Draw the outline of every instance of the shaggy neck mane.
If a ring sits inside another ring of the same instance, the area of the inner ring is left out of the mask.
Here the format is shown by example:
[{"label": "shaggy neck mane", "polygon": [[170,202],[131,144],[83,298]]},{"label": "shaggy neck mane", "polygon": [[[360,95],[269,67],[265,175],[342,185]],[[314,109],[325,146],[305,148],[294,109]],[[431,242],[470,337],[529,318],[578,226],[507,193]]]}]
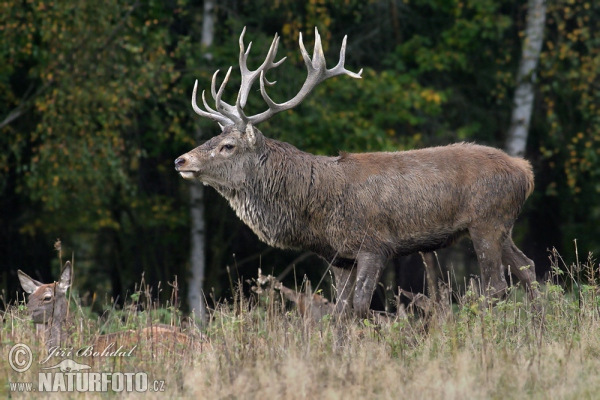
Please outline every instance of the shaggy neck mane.
[{"label": "shaggy neck mane", "polygon": [[231,189],[217,189],[228,201],[240,219],[244,222],[265,242],[272,246],[282,248],[295,248],[302,244],[302,227],[305,226],[303,220],[310,213],[317,195],[315,188],[319,181],[315,176],[316,171],[323,172],[323,165],[316,169],[317,164],[333,164],[335,158],[318,156],[303,152],[287,143],[265,138],[264,152],[246,167],[254,171],[248,174],[248,179],[241,188]]}]

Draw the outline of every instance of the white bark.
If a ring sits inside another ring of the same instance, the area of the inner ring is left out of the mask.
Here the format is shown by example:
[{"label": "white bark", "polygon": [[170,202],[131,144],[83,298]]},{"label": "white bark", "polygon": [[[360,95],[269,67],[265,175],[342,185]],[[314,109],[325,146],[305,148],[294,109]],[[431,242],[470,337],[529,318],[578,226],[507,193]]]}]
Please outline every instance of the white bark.
[{"label": "white bark", "polygon": [[206,239],[205,230],[204,207],[204,188],[202,183],[193,181],[190,186],[191,243],[190,263],[191,269],[191,276],[188,286],[188,303],[190,308],[201,323],[205,322],[206,312],[205,301],[203,291],[206,259],[205,254],[205,245]]},{"label": "white bark", "polygon": [[[190,255],[191,277],[188,284],[188,304],[201,324],[206,321],[206,307],[203,289],[205,274],[206,259],[205,248],[206,239],[205,230],[204,205],[204,186],[199,182],[192,182],[190,186],[190,205],[191,227],[190,237],[191,241],[191,251]],[[201,44],[204,50],[208,49],[212,45],[214,34],[214,15],[213,13],[214,5],[213,1],[205,0],[204,5],[204,10],[202,32]],[[199,128],[196,135],[196,142],[202,136]],[[206,51],[205,56],[208,60],[211,58],[210,52]]]},{"label": "white bark", "polygon": [[506,143],[506,150],[510,155],[517,156],[523,156],[525,151],[534,98],[534,94],[535,70],[537,66],[543,42],[544,29],[545,25],[546,7],[545,0],[528,0],[528,12],[526,20],[526,26],[521,58],[517,78],[517,86],[514,95],[514,99],[512,115]]},{"label": "white bark", "polygon": [[213,12],[214,8],[214,3],[210,0],[204,0],[204,15],[202,28],[202,32],[201,45],[206,48],[210,47],[212,45],[214,37],[214,16]]}]

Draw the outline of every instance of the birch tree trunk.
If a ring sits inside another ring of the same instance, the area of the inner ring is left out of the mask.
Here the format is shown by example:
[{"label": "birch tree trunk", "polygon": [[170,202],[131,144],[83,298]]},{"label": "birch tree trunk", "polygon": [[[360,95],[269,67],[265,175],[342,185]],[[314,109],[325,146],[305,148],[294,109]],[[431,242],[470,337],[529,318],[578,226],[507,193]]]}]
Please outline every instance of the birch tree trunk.
[{"label": "birch tree trunk", "polygon": [[[205,248],[206,239],[205,230],[204,201],[204,186],[199,182],[195,181],[191,181],[190,188],[190,204],[191,230],[190,234],[191,242],[190,264],[191,268],[191,276],[188,286],[188,303],[190,308],[195,314],[202,325],[206,320],[206,310],[205,299],[203,289],[205,274],[206,259]],[[211,56],[207,49],[212,45],[214,34],[214,13],[213,15],[214,3],[210,0],[205,0],[202,31],[201,45],[204,52],[204,57],[210,60]],[[201,129],[198,129],[195,136],[196,142],[199,142],[202,135]]]},{"label": "birch tree trunk", "polygon": [[204,198],[204,189],[201,183],[193,181],[190,185],[190,203],[191,225],[191,251],[190,255],[191,277],[188,284],[188,302],[190,309],[194,312],[197,319],[203,324],[206,316],[206,311],[203,291],[203,287],[205,272],[205,230],[204,207],[203,196]]},{"label": "birch tree trunk", "polygon": [[526,26],[522,49],[522,53],[517,76],[517,86],[515,91],[512,115],[506,143],[506,150],[510,155],[517,156],[523,156],[525,151],[534,98],[534,94],[535,70],[537,66],[543,42],[544,29],[545,25],[546,7],[545,0],[528,0],[528,11],[526,21]]}]

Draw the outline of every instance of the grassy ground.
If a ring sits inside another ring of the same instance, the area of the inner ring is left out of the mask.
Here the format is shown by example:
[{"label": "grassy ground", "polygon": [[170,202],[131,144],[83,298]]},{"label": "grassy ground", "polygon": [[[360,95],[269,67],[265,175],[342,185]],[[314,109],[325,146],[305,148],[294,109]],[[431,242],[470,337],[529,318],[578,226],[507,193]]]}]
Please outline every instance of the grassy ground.
[{"label": "grassy ground", "polygon": [[[101,359],[93,365],[93,371],[147,372],[150,379],[164,380],[166,393],[172,397],[209,398],[329,398],[494,399],[591,399],[600,397],[600,334],[599,317],[600,295],[595,284],[599,266],[590,260],[586,266],[562,266],[564,285],[545,283],[538,311],[533,311],[520,289],[511,290],[507,299],[487,309],[473,293],[445,296],[425,314],[376,322],[367,320],[339,321],[329,316],[316,323],[282,307],[279,294],[269,290],[250,299],[239,296],[230,304],[223,304],[210,313],[210,321],[205,331],[213,346],[194,350],[175,346],[161,355],[153,355],[151,342],[141,341],[135,358]],[[11,307],[3,316],[0,373],[10,381],[37,381],[36,361],[45,355],[24,310]],[[111,311],[105,320],[92,319],[75,307],[70,335],[73,346],[88,344],[92,336],[100,331],[142,327],[157,322],[178,322],[176,310],[151,304],[144,300],[144,292],[140,292],[125,311]],[[6,362],[9,349],[16,343],[28,343],[34,351],[34,368],[24,373],[15,373]],[[2,383],[0,395],[22,397],[26,395],[9,392],[9,383]],[[164,397],[164,393],[142,393],[133,397]],[[98,397],[94,393],[70,394],[72,398]],[[65,398],[57,393],[49,398]],[[575,288],[566,293],[564,286]],[[75,357],[80,363],[90,361]]]}]

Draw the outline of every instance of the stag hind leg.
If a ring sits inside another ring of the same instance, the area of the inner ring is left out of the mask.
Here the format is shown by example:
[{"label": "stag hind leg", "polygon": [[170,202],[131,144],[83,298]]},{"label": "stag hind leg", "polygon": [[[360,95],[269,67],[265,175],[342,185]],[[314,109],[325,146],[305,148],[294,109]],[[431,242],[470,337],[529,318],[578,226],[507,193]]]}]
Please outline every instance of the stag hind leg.
[{"label": "stag hind leg", "polygon": [[338,314],[351,311],[353,307],[353,299],[356,280],[356,266],[354,260],[346,260],[349,262],[341,262],[340,260],[336,260],[331,266],[335,276],[335,283],[336,295],[335,310]]},{"label": "stag hind leg", "polygon": [[504,273],[504,268],[502,263],[503,245],[508,233],[503,229],[498,229],[498,225],[488,223],[469,227],[469,231],[478,260],[481,271],[483,293],[487,296],[501,298],[506,294],[507,284]]},{"label": "stag hind leg", "polygon": [[533,261],[526,256],[519,250],[510,237],[508,237],[504,242],[502,250],[502,264],[525,285],[530,299],[534,299],[539,296],[539,292],[536,286],[531,284],[536,281],[535,266]]},{"label": "stag hind leg", "polygon": [[372,297],[378,283],[381,274],[384,268],[386,259],[380,255],[371,253],[359,253],[357,259],[357,264],[356,285],[354,291],[353,307],[356,313],[359,317],[367,317]]}]

